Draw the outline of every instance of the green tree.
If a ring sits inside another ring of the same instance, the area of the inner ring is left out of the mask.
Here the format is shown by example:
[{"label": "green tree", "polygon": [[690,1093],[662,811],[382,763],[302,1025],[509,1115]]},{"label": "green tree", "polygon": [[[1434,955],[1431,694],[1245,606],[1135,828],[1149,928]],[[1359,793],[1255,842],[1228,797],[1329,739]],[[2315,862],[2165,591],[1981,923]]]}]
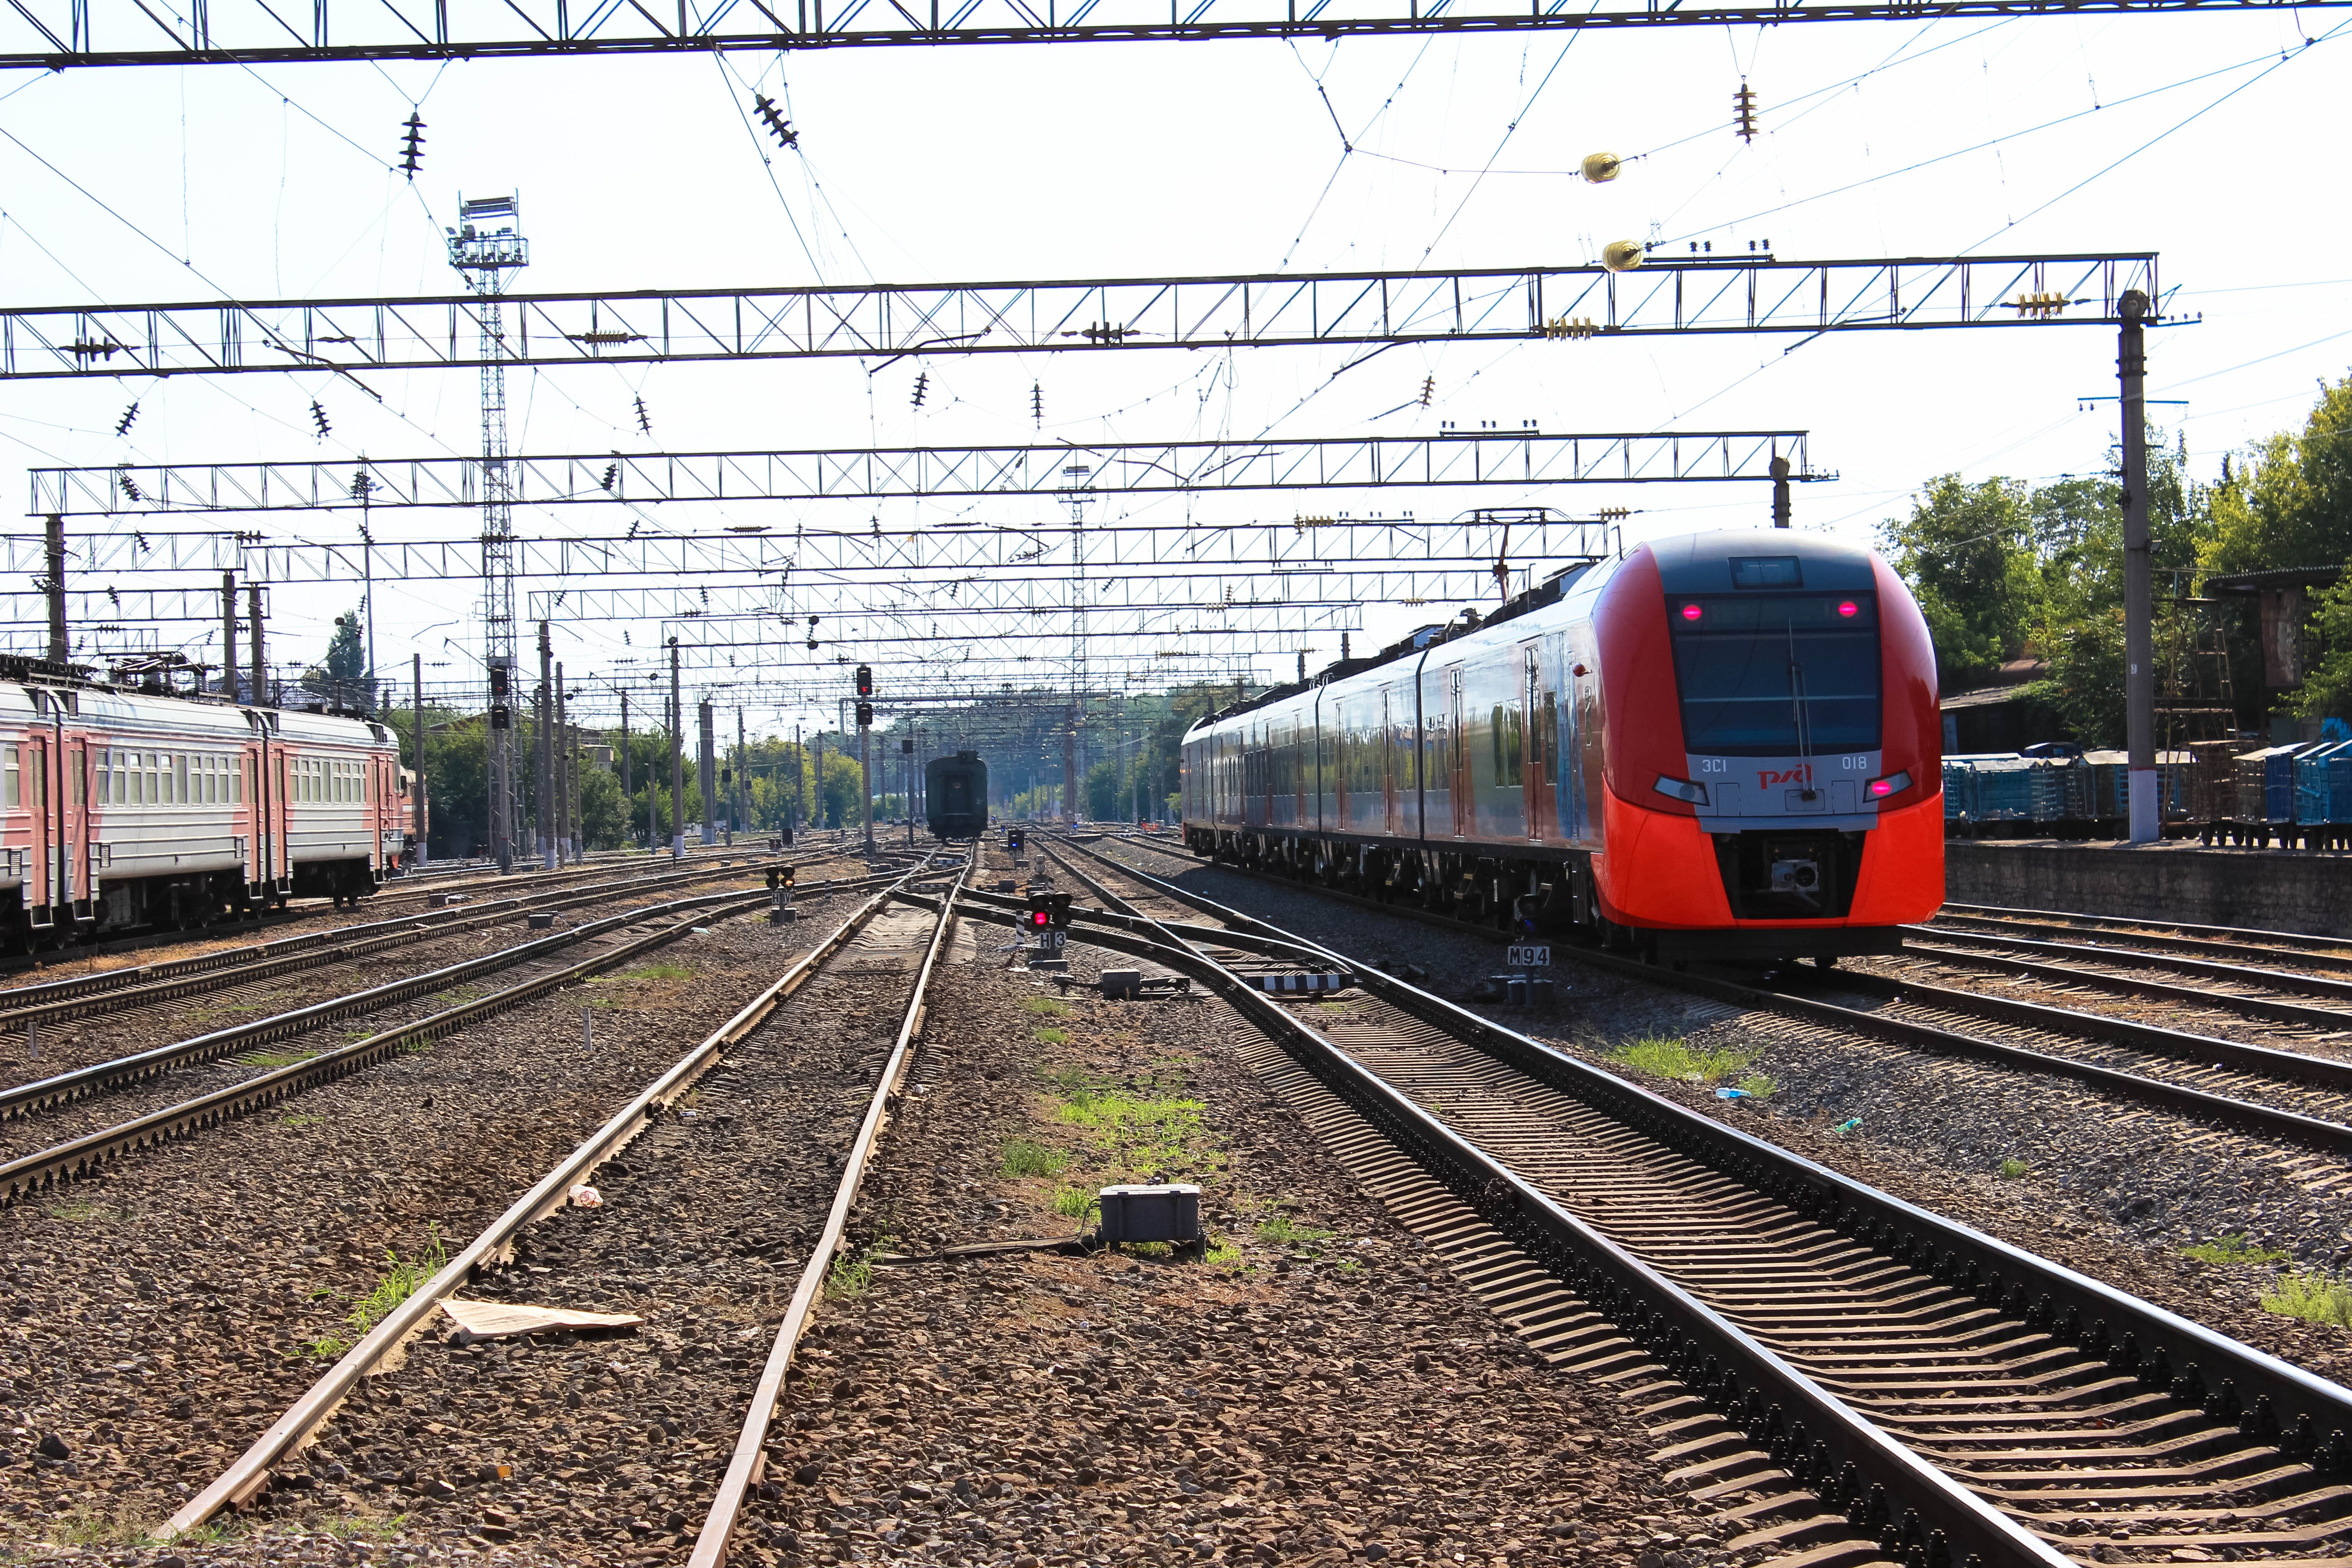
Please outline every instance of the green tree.
[{"label": "green tree", "polygon": [[1930,479],[1906,520],[1886,520],[1881,526],[1882,550],[1916,596],[1933,637],[1943,690],[1953,691],[1990,674],[2021,652],[2036,586],[2026,487],[2018,481],[1996,478],[1970,485],[1955,473]]},{"label": "green tree", "polygon": [[624,801],[617,774],[599,766],[583,763],[580,780],[581,827],[584,842],[589,848],[609,849],[622,847],[626,842]]},{"label": "green tree", "polygon": [[[2118,453],[2107,477],[2065,479],[2031,491],[2024,503],[2036,579],[2028,621],[2029,647],[2050,668],[2033,692],[2061,715],[2073,739],[2088,747],[2116,747],[2125,742],[2125,716],[2120,697],[2125,686],[2123,521]],[[2149,511],[2152,566],[2160,599],[2175,580],[2185,584],[2194,569],[2207,525],[2200,497],[2188,479],[2186,447],[2163,446],[2159,432],[2150,432]]]},{"label": "green tree", "polygon": [[2352,374],[2332,385],[2326,384],[2301,433],[2280,432],[2254,447],[2250,461],[2230,468],[2210,496],[2212,528],[2198,560],[2204,572],[2218,574],[2337,564],[2352,558]]}]

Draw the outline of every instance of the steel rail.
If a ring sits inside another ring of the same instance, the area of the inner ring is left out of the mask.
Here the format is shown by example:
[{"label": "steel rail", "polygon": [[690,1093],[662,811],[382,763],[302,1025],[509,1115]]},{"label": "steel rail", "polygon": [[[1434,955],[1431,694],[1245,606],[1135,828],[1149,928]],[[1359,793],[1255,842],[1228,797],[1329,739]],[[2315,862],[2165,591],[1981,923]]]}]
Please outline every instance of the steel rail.
[{"label": "steel rail", "polygon": [[[2222,952],[2213,946],[2165,948],[2153,951],[2127,946],[2050,941],[1939,925],[1903,926],[1906,935],[1916,933],[1933,941],[2105,963],[2124,967],[2170,969],[2222,981],[2243,979],[2275,989],[2310,995],[2352,1000],[2352,982],[2253,966],[2244,963],[2220,963],[2189,953]],[[2260,949],[2242,949],[2247,957],[2282,958],[2319,967],[2336,967],[2336,960]],[[2119,937],[2119,942],[2132,942],[2137,939]]]},{"label": "steel rail", "polygon": [[[1833,1004],[1778,988],[1755,987],[1672,970],[1581,948],[1563,948],[1580,964],[1693,992],[1753,1010],[1775,1011],[1940,1054],[1973,1057],[2023,1070],[2069,1077],[2132,1100],[2339,1153],[2352,1153],[2352,1125],[2055,1054]],[[2276,1079],[2305,1079],[2323,1086],[2352,1088],[2352,1065],[2086,1013],[1853,971],[1841,971],[1838,983],[1889,997],[1908,989],[1925,1005],[2063,1032],[2098,1037],[2184,1059],[2220,1061]],[[1277,883],[1492,940],[1501,934],[1420,910],[1385,905],[1342,891],[1272,878]],[[1218,868],[1250,876],[1265,875],[1220,863]],[[1153,881],[1149,873],[1121,866],[1131,874]],[[1234,910],[1219,917],[1248,920]]]},{"label": "steel rail", "polygon": [[[2284,950],[2273,946],[2112,931],[2101,932],[2111,937],[2116,945],[2073,943],[2079,950],[2112,954],[2181,954],[2192,959],[2232,958],[2254,962],[2287,960],[2316,969],[2352,971],[2352,958],[2310,950]],[[1939,915],[1937,922],[1919,929],[1932,931],[1940,938],[1960,935],[1989,936],[2011,932],[2039,932],[2043,939],[2082,936],[2081,929],[2066,925],[1988,917]],[[1966,920],[2000,928],[1996,932],[1972,931],[1963,926],[1942,923],[1947,920]],[[2116,962],[2130,962],[2129,957],[2117,957]],[[2067,944],[2049,942],[2053,948]]]},{"label": "steel rail", "polygon": [[2261,945],[2338,952],[2352,948],[2352,941],[2305,933],[2185,922],[2168,918],[2136,921],[2126,918],[2011,907],[1947,901],[1940,911],[1960,918],[2007,921],[2018,920],[2122,932],[2138,927],[2231,940],[2261,939]]},{"label": "steel rail", "polygon": [[[680,1058],[547,1173],[338,1361],[230,1467],[171,1517],[163,1532],[171,1539],[198,1528],[224,1507],[243,1505],[267,1487],[272,1467],[307,1444],[362,1377],[425,1327],[435,1307],[468,1281],[477,1267],[506,1257],[514,1236],[566,1204],[570,1188],[622,1149],[730,1049],[760,1026],[889,900],[887,889],[877,893],[737,1014]],[[916,867],[896,879],[903,882],[921,874]]]},{"label": "steel rail", "polygon": [[763,893],[734,895],[737,906],[694,916],[582,961],[452,1008],[110,1127],[0,1164],[0,1207],[57,1182],[88,1174],[110,1160],[246,1112],[374,1063],[477,1020],[508,1009],[676,940],[695,929],[697,921],[715,921],[748,911],[767,898]]},{"label": "steel rail", "polygon": [[[2352,1125],[2043,1051],[1841,1005],[1775,988],[1751,991],[1777,1009],[1942,1054],[1964,1055],[2084,1081],[2135,1099],[2274,1136],[2290,1138],[2340,1154],[2352,1154]],[[2056,1032],[2100,1038],[2183,1059],[2220,1061],[2273,1079],[2305,1077],[2332,1087],[2352,1087],[2352,1065],[2062,1008],[1868,973],[1843,973],[1837,984],[1869,994]]]},{"label": "steel rail", "polygon": [[[939,915],[891,1051],[884,1064],[856,1137],[851,1145],[827,1219],[806,1260],[751,1397],[738,1438],[690,1555],[688,1568],[721,1568],[747,1493],[762,1479],[765,1443],[793,1367],[793,1357],[843,1239],[862,1177],[903,1089],[904,1079],[926,1013],[926,994],[961,891],[979,858],[976,843],[950,889],[938,900]],[[906,891],[903,882],[881,896],[897,897]]]},{"label": "steel rail", "polygon": [[405,977],[228,1028],[0,1090],[0,1120],[16,1117],[188,1065],[219,1058],[258,1045],[295,1037],[326,1024],[436,992],[477,976],[516,966],[612,931],[680,910],[714,907],[734,900],[769,897],[764,889],[701,895],[624,912],[442,968]]},{"label": "steel rail", "polygon": [[[1525,1177],[1440,1120],[1234,972],[1164,928],[1164,941],[1118,933],[1111,945],[1145,949],[1160,963],[1186,969],[1233,1004],[1382,1134],[1673,1373],[1697,1395],[1727,1412],[1746,1405],[1770,1410],[1776,1455],[1786,1445],[1789,1469],[1893,1553],[1996,1568],[2021,1563],[2053,1568],[2069,1561],[2005,1514],[1934,1466],[1691,1291],[1567,1209]],[[1108,891],[1072,866],[1072,872],[1107,896]]]},{"label": "steel rail", "polygon": [[[2106,1360],[2120,1372],[2277,1446],[2288,1457],[2335,1473],[2352,1469],[2352,1392],[2089,1277],[1908,1203],[1675,1102],[1402,981],[1134,868],[1094,855],[1165,896],[1243,928],[1228,936],[1263,932],[1348,965],[1367,990],[1680,1152],[1937,1279]],[[1769,1007],[1789,998],[1702,976],[1670,972],[1612,955],[1575,950],[1574,961],[1605,972],[1661,984],[1746,1007]],[[1823,1006],[1824,1016],[1843,1028],[1868,1023],[1871,1016]],[[1431,916],[1433,921],[1469,934],[1477,929]]]},{"label": "steel rail", "polygon": [[2271,1022],[2306,1026],[2332,1031],[2352,1029],[2352,1012],[2171,984],[2134,974],[2119,974],[1943,945],[1942,932],[1927,928],[1937,940],[1927,942],[1906,937],[1901,955],[1916,956],[1935,963],[2097,989],[2119,995],[2141,995],[2210,1010],[2230,1012]]},{"label": "steel rail", "polygon": [[123,968],[26,987],[0,990],[0,1030],[142,1006],[216,988],[226,968],[238,971],[229,978],[236,985],[348,961],[415,942],[509,922],[519,915],[570,909],[736,874],[731,868],[712,868],[614,882],[586,892],[567,889],[294,937],[148,965]]}]

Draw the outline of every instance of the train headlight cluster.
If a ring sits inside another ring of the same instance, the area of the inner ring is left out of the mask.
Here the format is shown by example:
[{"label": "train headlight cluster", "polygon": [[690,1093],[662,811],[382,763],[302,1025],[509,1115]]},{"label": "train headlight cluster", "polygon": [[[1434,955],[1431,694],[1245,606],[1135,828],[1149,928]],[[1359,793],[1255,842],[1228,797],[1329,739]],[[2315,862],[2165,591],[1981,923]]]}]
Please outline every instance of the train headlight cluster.
[{"label": "train headlight cluster", "polygon": [[1907,771],[1898,772],[1869,782],[1866,787],[1869,795],[1874,799],[1883,799],[1909,787],[1913,782]]},{"label": "train headlight cluster", "polygon": [[1708,801],[1707,791],[1703,784],[1660,774],[1654,786],[1659,793],[1674,799],[1696,805],[1706,805]]}]

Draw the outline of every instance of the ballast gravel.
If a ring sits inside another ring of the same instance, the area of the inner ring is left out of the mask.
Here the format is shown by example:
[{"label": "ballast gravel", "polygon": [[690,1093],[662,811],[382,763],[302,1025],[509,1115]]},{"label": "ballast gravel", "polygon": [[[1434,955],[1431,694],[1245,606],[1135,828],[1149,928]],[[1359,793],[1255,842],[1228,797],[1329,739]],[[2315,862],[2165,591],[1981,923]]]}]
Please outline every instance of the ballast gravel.
[{"label": "ballast gravel", "polygon": [[[1705,1000],[1662,985],[1575,965],[1573,949],[1555,947],[1559,999],[1549,1014],[1480,999],[1481,982],[1504,969],[1493,934],[1447,930],[1197,860],[1182,851],[1111,842],[1097,847],[1198,893],[1402,975],[1416,965],[1428,974],[1417,982],[1476,1012],[1908,1201],[1960,1220],[2332,1379],[2352,1379],[2352,1330],[2266,1311],[2260,1300],[2290,1269],[2352,1272],[2352,1187],[2337,1161],[2312,1151],[2146,1109],[2070,1081],[1955,1058]],[[1723,1083],[1760,1075],[1774,1086],[1769,1096],[1724,1101],[1710,1084],[1674,1084],[1612,1059],[1624,1047],[1661,1037],[1745,1059]],[[2181,1249],[2236,1236],[2272,1257],[2245,1263],[2204,1263]],[[2261,1025],[2248,1025],[2238,1037],[2264,1044]],[[2023,1175],[2003,1176],[2005,1160],[2023,1163]]]},{"label": "ballast gravel", "polygon": [[419,1050],[0,1209],[0,1434],[9,1436],[10,1468],[0,1471],[0,1548],[44,1560],[77,1543],[140,1539],[267,1428],[325,1366],[320,1343],[351,1334],[346,1318],[393,1268],[471,1237],[571,1148],[757,992],[855,905],[837,897],[788,927],[741,916],[638,958],[621,971],[533,1002]]}]

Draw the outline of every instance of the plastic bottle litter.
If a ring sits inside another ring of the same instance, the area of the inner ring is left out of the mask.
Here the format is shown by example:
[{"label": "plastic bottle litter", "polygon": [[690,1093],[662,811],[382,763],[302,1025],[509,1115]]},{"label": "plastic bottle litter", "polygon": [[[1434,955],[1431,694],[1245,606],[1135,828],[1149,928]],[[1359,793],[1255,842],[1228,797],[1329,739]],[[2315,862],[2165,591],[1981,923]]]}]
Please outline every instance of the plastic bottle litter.
[{"label": "plastic bottle litter", "polygon": [[1738,1088],[1719,1088],[1715,1092],[1717,1099],[1727,1100],[1734,1100],[1752,1097],[1749,1091]]},{"label": "plastic bottle litter", "polygon": [[579,1184],[569,1189],[568,1198],[572,1206],[586,1208],[601,1207],[604,1201],[598,1190],[592,1185]]},{"label": "plastic bottle litter", "polygon": [[1853,1132],[1860,1127],[1862,1119],[1857,1116],[1839,1124],[1832,1130],[1836,1132],[1842,1134]]}]

